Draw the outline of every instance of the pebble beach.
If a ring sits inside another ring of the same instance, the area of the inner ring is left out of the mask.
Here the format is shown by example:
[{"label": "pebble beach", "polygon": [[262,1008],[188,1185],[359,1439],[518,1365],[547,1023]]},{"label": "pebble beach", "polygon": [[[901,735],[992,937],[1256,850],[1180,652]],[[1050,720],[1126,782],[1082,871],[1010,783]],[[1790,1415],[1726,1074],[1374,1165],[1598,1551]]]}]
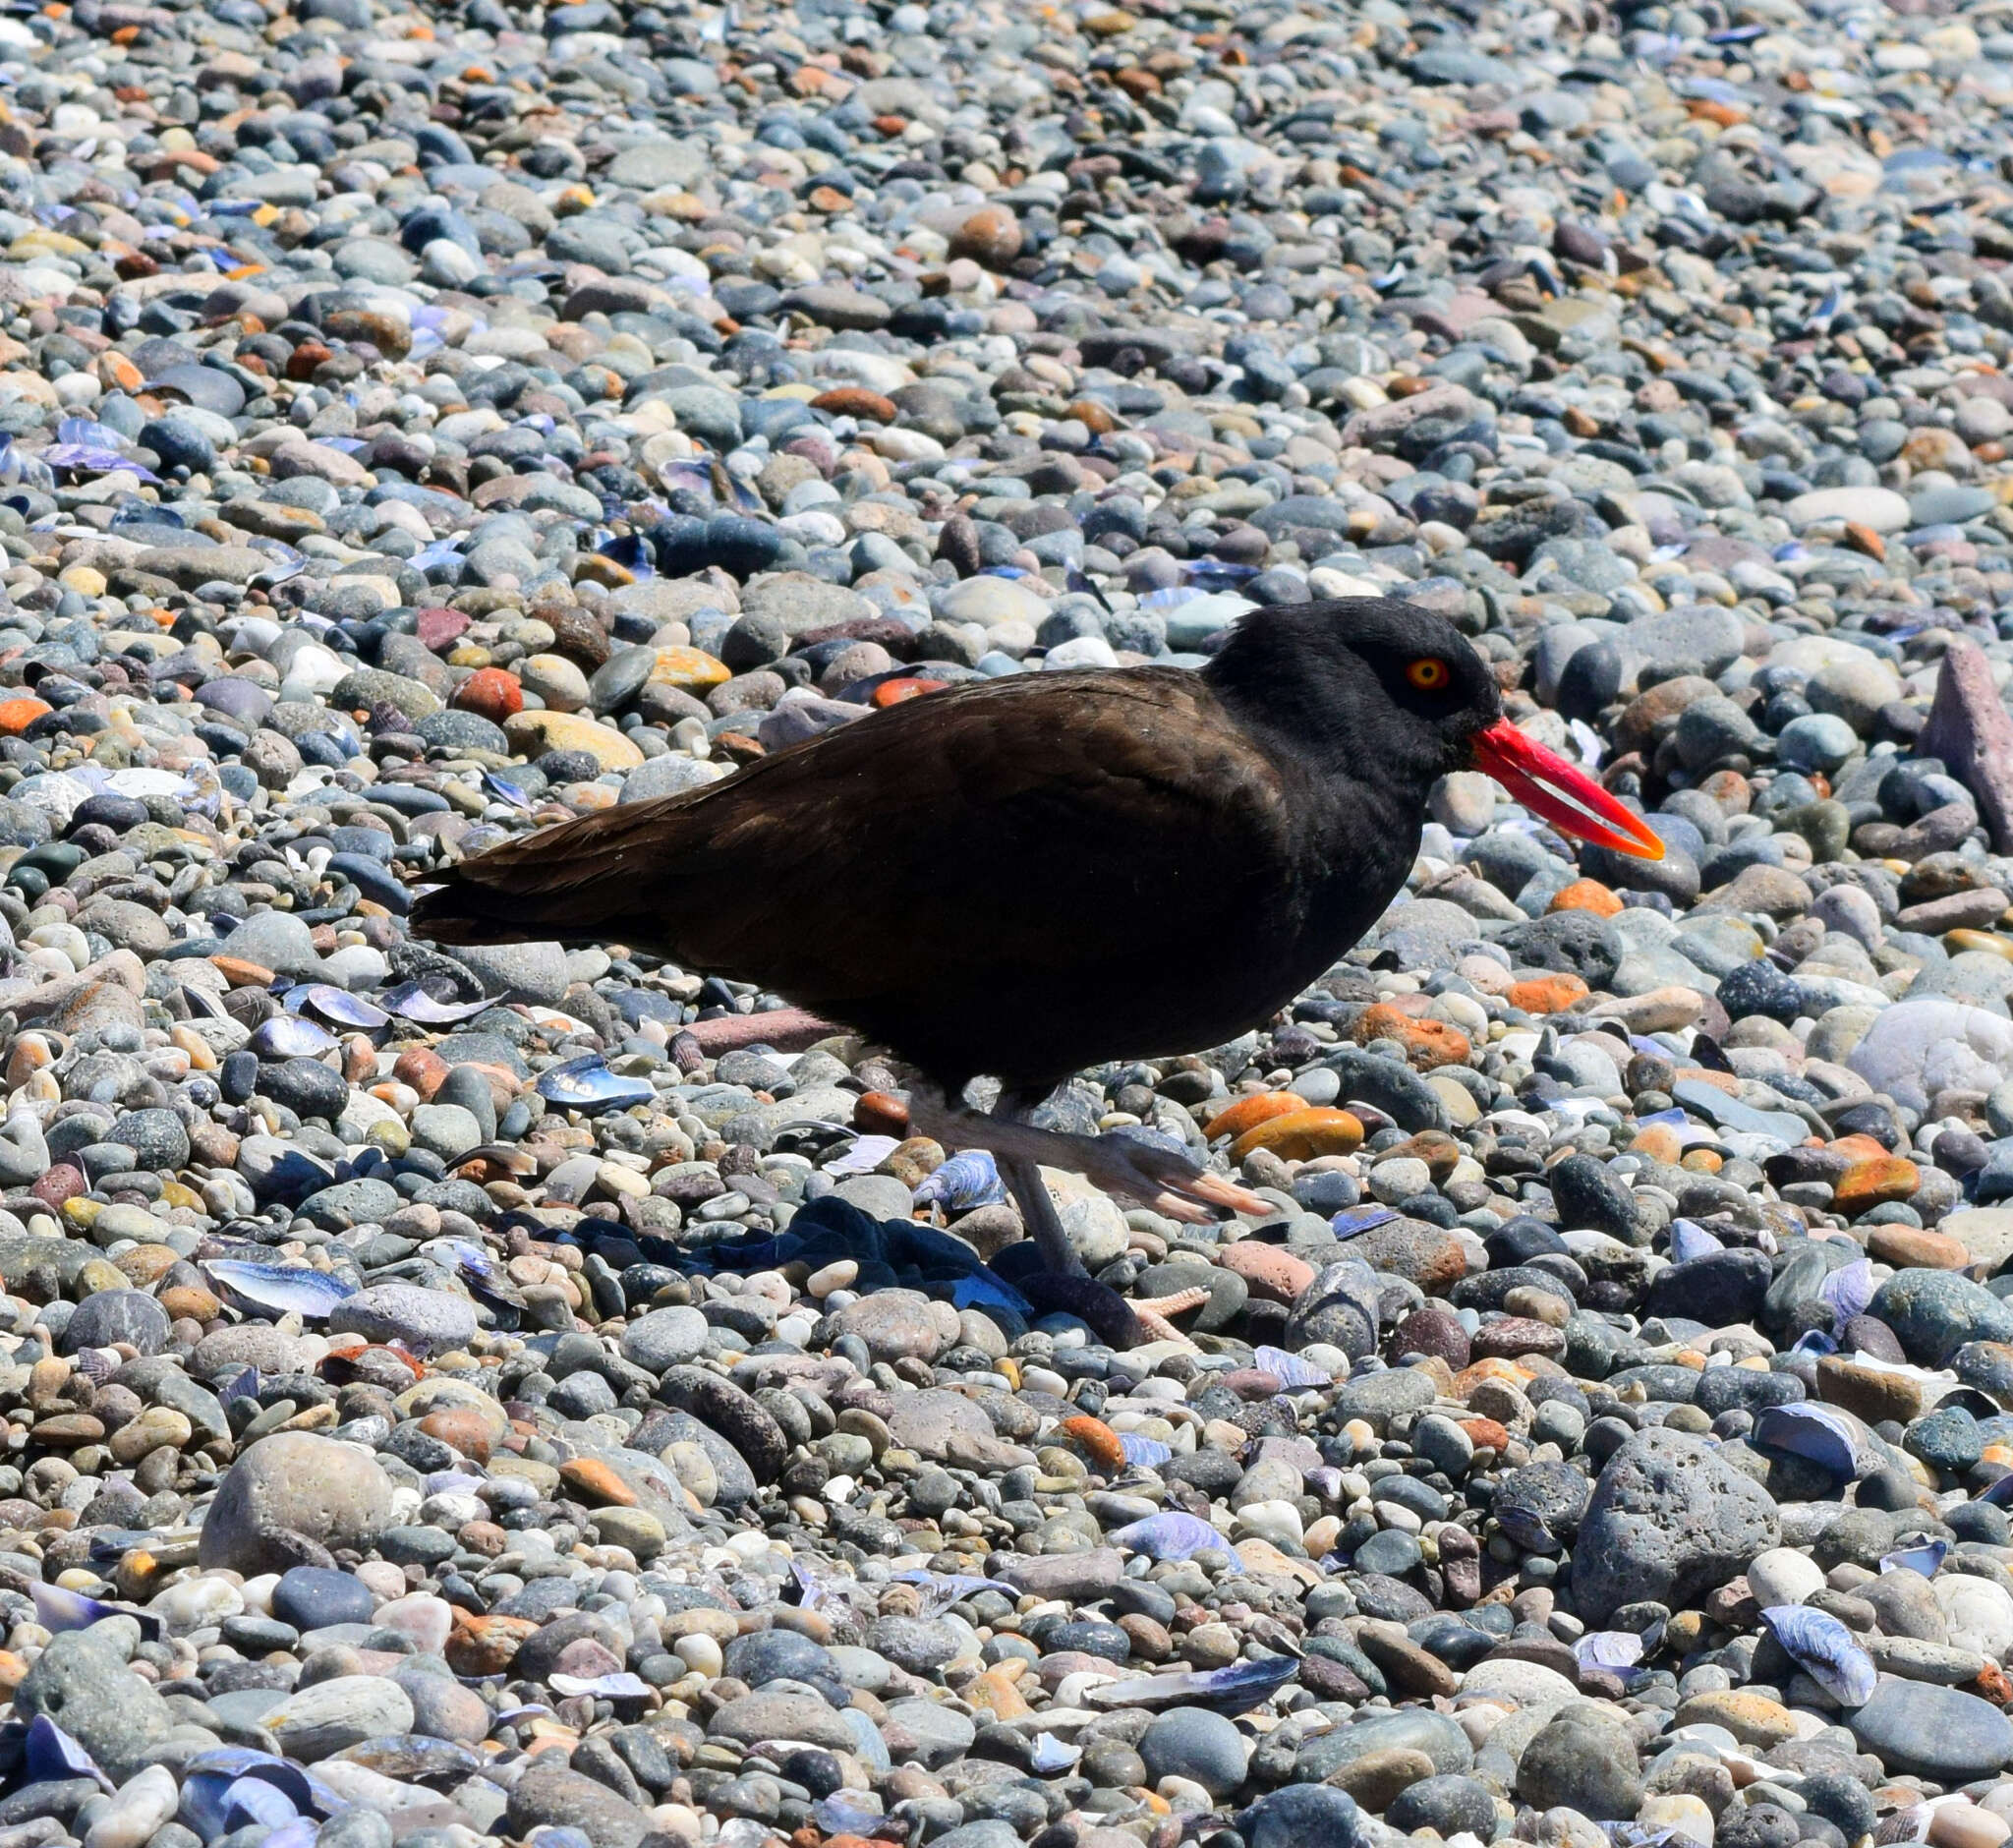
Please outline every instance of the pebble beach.
[{"label": "pebble beach", "polygon": [[[1012,3],[13,0],[0,31],[0,1848],[2001,1848],[2013,1827],[2013,21],[1990,1]],[[1496,674],[1508,718],[1646,816],[1662,861],[1569,842],[1472,772],[1437,784],[1407,890],[1316,987],[1232,1043],[1083,1071],[1044,1106],[1045,1127],[1152,1135],[1252,1189],[1267,1211],[1181,1225],[1051,1173],[1068,1238],[1102,1292],[1045,1292],[990,1156],[908,1135],[886,1051],[753,987],[623,944],[435,948],[406,918],[439,868],[555,821],[700,787],[826,730],[974,678],[1208,660],[1250,607],[1379,595],[1451,618]]]}]

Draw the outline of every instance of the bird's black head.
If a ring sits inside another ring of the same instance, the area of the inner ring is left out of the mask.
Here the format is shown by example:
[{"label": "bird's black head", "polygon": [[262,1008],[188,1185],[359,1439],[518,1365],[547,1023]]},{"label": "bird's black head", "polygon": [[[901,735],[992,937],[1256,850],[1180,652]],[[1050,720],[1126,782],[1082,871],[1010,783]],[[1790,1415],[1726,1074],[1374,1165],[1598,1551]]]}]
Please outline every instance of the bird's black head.
[{"label": "bird's black head", "polygon": [[1204,673],[1240,723],[1261,739],[1269,736],[1319,774],[1346,780],[1359,791],[1380,789],[1404,806],[1422,805],[1431,782],[1446,772],[1470,768],[1486,772],[1534,813],[1571,835],[1639,858],[1661,859],[1663,844],[1644,823],[1580,771],[1507,722],[1493,675],[1469,644],[1447,619],[1395,599],[1344,599],[1249,610]]},{"label": "bird's black head", "polygon": [[1372,763],[1391,776],[1424,782],[1467,763],[1472,737],[1501,719],[1501,702],[1494,679],[1473,649],[1449,620],[1415,606],[1390,599],[1340,599],[1248,610],[1205,673],[1241,720],[1282,736],[1300,754],[1318,763],[1354,770]]}]

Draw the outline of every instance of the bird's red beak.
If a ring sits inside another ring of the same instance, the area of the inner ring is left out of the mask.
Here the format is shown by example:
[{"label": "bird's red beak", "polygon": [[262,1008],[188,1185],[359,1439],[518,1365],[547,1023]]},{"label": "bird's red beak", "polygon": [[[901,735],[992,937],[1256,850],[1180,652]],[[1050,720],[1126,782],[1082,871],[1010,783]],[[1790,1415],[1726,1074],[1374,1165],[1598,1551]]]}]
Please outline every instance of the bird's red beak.
[{"label": "bird's red beak", "polygon": [[1531,811],[1568,834],[1625,855],[1655,861],[1664,858],[1664,844],[1643,821],[1578,769],[1526,736],[1505,718],[1475,734],[1473,741],[1474,764]]}]

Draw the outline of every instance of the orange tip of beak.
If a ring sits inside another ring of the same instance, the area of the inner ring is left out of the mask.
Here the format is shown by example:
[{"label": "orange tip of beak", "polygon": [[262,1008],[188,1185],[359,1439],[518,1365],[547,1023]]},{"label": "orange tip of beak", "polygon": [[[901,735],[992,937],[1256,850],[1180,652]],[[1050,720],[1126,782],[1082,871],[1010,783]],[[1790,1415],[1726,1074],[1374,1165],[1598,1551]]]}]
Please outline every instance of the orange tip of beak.
[{"label": "orange tip of beak", "polygon": [[1475,766],[1497,780],[1513,797],[1564,833],[1624,855],[1656,862],[1664,858],[1664,844],[1643,821],[1580,770],[1532,740],[1504,719],[1475,734],[1472,747]]}]

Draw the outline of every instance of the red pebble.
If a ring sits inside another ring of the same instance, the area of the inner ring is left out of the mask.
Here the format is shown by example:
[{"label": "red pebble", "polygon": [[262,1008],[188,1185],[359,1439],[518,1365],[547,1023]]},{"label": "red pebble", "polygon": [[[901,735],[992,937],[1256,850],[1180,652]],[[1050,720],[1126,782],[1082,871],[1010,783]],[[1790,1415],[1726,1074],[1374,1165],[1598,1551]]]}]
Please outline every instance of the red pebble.
[{"label": "red pebble", "polygon": [[502,669],[493,667],[475,670],[453,693],[451,704],[458,709],[476,714],[499,724],[524,709],[521,685],[516,676]]},{"label": "red pebble", "polygon": [[423,646],[436,653],[448,647],[468,629],[471,619],[466,613],[443,606],[428,606],[416,611],[416,633]]},{"label": "red pebble", "polygon": [[68,1163],[57,1163],[42,1174],[32,1184],[29,1190],[36,1198],[51,1206],[59,1206],[71,1198],[80,1196],[88,1190],[88,1183],[81,1171]]}]

